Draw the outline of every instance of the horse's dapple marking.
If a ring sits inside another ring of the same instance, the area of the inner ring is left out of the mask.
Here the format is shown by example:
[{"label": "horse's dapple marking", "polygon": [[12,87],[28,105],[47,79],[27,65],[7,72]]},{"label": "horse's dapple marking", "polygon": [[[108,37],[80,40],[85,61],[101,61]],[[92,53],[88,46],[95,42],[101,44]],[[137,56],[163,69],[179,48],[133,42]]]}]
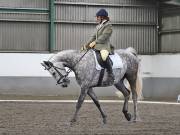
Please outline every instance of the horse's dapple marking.
[{"label": "horse's dapple marking", "polygon": [[[100,72],[101,71],[96,70],[95,60],[93,54],[92,50],[88,51],[86,55],[79,61],[79,60],[83,55],[86,52],[82,52],[74,50],[66,50],[58,53],[52,57],[49,61],[51,62],[58,67],[62,69],[66,67],[68,67],[74,71],[77,82],[80,86],[81,88],[81,92],[76,105],[76,110],[71,122],[75,122],[77,118],[77,115],[82,104],[87,94],[90,96],[98,108],[102,116],[104,124],[105,122],[106,124],[106,116],[100,105],[96,95],[95,94],[92,87],[96,87],[98,83]],[[125,78],[127,79],[130,85],[132,93],[132,97],[134,104],[134,115],[133,120],[136,121],[137,119],[137,102],[138,96],[140,96],[142,91],[142,87],[140,87],[139,88],[137,84],[141,84],[139,86],[141,86],[142,86],[142,83],[138,83],[136,82],[142,82],[142,78],[139,78],[139,59],[138,59],[136,51],[132,48],[127,48],[126,50],[122,50],[122,49],[114,51],[122,58],[122,61],[123,65],[122,69],[114,69],[113,71],[115,76],[115,80],[113,84],[106,81],[108,77],[108,75],[105,71],[105,76],[103,80],[107,84],[109,84],[105,86],[111,86],[113,85],[124,94],[124,103],[123,110],[122,110],[127,120],[132,120],[131,115],[128,111],[128,102],[130,95],[130,90],[128,90],[125,86],[123,82]],[[63,70],[59,72],[63,72],[66,70]],[[101,85],[101,87],[106,87],[102,85]],[[61,73],[64,74],[66,73]]]}]

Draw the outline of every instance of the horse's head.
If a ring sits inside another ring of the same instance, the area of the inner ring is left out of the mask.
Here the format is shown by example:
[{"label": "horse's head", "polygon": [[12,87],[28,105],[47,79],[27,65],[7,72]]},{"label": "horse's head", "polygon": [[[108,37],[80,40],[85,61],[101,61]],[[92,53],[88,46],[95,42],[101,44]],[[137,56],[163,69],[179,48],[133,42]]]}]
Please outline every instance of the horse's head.
[{"label": "horse's head", "polygon": [[44,66],[46,71],[47,69],[53,77],[57,82],[57,84],[59,84],[63,87],[67,87],[70,82],[70,80],[68,78],[68,74],[65,69],[63,62],[58,62],[53,64],[52,62],[48,61],[43,61],[45,62],[41,63],[43,67]]}]

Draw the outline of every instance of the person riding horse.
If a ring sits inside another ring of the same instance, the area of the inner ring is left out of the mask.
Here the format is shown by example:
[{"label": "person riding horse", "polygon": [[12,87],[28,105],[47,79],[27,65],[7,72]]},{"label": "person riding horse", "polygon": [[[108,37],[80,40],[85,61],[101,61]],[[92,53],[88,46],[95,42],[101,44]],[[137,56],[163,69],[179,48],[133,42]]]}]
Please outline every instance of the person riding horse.
[{"label": "person riding horse", "polygon": [[103,61],[103,63],[106,67],[109,77],[109,81],[114,81],[114,77],[112,67],[112,63],[108,55],[113,53],[112,46],[110,42],[110,38],[112,34],[113,30],[112,29],[112,25],[109,21],[108,13],[105,9],[101,9],[96,13],[96,17],[98,24],[96,27],[96,32],[92,35],[88,41],[81,49],[82,50],[84,50],[92,48],[96,51],[96,53],[100,54],[101,57]]},{"label": "person riding horse", "polygon": [[[111,63],[110,61],[109,54],[112,53],[111,45],[109,40],[111,36],[112,32],[112,26],[109,22],[108,13],[103,9],[96,13],[98,24],[96,32],[86,45],[81,48],[84,49],[93,48],[97,50],[104,61],[108,66],[108,72],[110,73],[105,75],[106,79],[102,80],[102,82],[99,86],[99,78],[101,74],[101,71],[96,69],[96,59],[91,59],[94,53],[95,52],[91,49],[82,54],[80,51],[74,50],[63,50],[54,55],[47,61],[43,61],[42,65],[54,78],[57,82],[59,84],[63,87],[67,87],[71,81],[68,78],[69,73],[74,70],[76,80],[81,89],[80,94],[78,100],[76,104],[76,110],[71,120],[71,124],[77,121],[77,117],[81,107],[85,99],[86,95],[89,95],[99,110],[103,119],[103,123],[106,124],[107,119],[107,115],[106,115],[101,107],[93,88],[100,86],[101,87],[105,87],[114,85],[119,91],[121,91],[124,96],[124,103],[122,112],[124,113],[125,118],[129,121],[134,120],[132,121],[137,121],[138,116],[137,111],[137,102],[138,98],[142,96],[142,78],[140,75],[140,63],[136,50],[132,48],[122,49],[116,50],[116,54],[122,58],[123,63],[121,68],[117,68],[114,72],[114,76],[113,76]],[[132,97],[134,105],[134,113],[132,117],[128,110],[128,103],[130,96],[130,90],[128,90],[124,84],[124,78],[129,82],[132,94]],[[109,74],[111,74],[115,80],[109,78]],[[70,70],[66,71],[65,67],[68,67]],[[83,60],[82,58],[86,55],[86,56]]]}]

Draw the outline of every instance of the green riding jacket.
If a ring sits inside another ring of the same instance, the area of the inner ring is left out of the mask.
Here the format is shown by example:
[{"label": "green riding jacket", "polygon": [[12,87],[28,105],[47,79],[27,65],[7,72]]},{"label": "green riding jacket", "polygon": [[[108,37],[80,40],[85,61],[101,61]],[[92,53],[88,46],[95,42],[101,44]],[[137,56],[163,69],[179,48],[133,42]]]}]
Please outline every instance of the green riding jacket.
[{"label": "green riding jacket", "polygon": [[107,21],[102,24],[100,25],[102,26],[98,25],[97,26],[95,33],[93,34],[85,45],[88,49],[89,44],[94,41],[96,42],[96,44],[94,48],[97,50],[102,50],[104,49],[109,51],[107,52],[111,53],[112,50],[111,49],[110,36],[111,38],[112,32],[112,25],[108,22],[110,21]]}]

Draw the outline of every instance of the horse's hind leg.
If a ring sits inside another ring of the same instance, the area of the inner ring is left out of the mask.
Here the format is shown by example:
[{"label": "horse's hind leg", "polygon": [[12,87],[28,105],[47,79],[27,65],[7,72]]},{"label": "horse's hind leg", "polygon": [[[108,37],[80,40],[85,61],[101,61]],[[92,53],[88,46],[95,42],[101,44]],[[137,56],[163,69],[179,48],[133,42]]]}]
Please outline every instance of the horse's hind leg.
[{"label": "horse's hind leg", "polygon": [[128,113],[128,101],[130,96],[130,92],[125,86],[123,82],[124,79],[120,80],[116,85],[115,83],[115,87],[123,93],[124,97],[124,103],[122,112],[124,113],[126,119],[129,121],[131,120],[131,115],[132,114]]},{"label": "horse's hind leg", "polygon": [[81,107],[82,103],[83,103],[85,98],[87,94],[87,92],[89,88],[81,88],[81,92],[79,98],[78,97],[78,102],[76,104],[76,110],[71,121],[72,122],[76,122],[78,113]]},{"label": "horse's hind leg", "polygon": [[107,117],[101,107],[96,95],[93,90],[93,88],[90,88],[87,93],[91,98],[92,99],[99,110],[101,114],[103,119],[103,123],[106,124],[106,117]]},{"label": "horse's hind leg", "polygon": [[131,81],[130,79],[128,80],[131,88],[132,93],[132,97],[134,106],[134,110],[133,121],[136,122],[137,120],[137,100],[138,96],[136,90],[136,79],[132,79]]}]

